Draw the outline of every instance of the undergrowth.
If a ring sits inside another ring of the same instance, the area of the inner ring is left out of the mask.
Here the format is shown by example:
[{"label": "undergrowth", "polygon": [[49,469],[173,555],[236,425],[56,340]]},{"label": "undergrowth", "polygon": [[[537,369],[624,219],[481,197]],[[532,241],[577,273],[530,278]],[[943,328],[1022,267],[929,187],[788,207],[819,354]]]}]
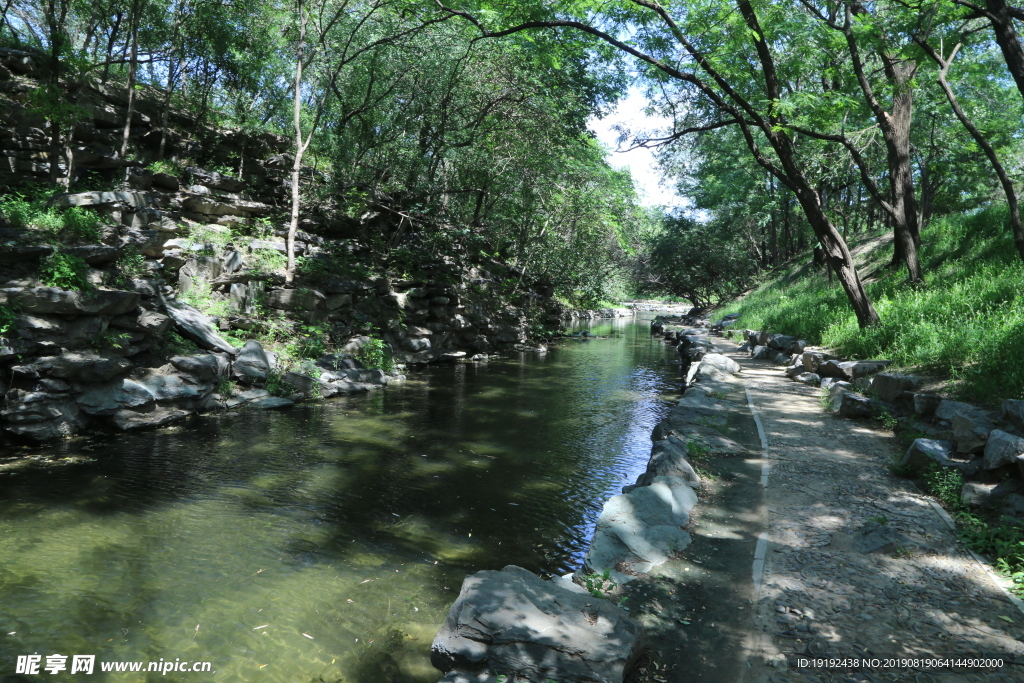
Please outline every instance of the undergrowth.
[{"label": "undergrowth", "polygon": [[[880,271],[878,279],[865,285],[882,322],[862,331],[838,282],[830,288],[823,272],[812,272],[808,266],[791,268],[745,297],[717,311],[718,316],[739,311],[743,327],[798,336],[852,358],[885,357],[898,365],[919,367],[953,380],[953,390],[964,400],[992,404],[1003,398],[1024,398],[1024,365],[1016,361],[1017,346],[1024,333],[1024,299],[1017,294],[1024,289],[1024,268],[1007,227],[1006,206],[991,206],[971,216],[953,215],[936,218],[922,233],[922,247],[919,253],[928,283],[923,289],[907,285],[905,269]],[[891,246],[877,253],[875,263],[884,263],[891,252]]]}]

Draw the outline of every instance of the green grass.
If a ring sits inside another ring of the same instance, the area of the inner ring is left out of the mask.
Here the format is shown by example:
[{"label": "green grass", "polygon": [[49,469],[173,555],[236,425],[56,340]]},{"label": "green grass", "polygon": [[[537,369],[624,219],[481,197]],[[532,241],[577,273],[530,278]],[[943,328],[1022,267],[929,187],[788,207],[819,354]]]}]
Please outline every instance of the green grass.
[{"label": "green grass", "polygon": [[[952,381],[951,388],[962,399],[992,405],[1005,398],[1024,398],[1024,366],[1016,356],[1020,338],[1024,338],[1024,301],[1017,293],[1024,290],[1024,267],[1006,227],[1006,206],[991,206],[973,215],[946,216],[935,219],[922,235],[923,245],[920,254],[927,280],[925,288],[914,288],[906,284],[905,270],[881,272],[877,280],[865,285],[882,320],[877,326],[861,331],[839,284],[830,288],[824,275],[805,266],[791,268],[742,299],[718,310],[717,317],[739,311],[742,327],[796,335],[815,344],[827,346],[850,358],[888,358],[901,367],[916,367]],[[878,252],[874,262],[887,262],[891,247]]]}]

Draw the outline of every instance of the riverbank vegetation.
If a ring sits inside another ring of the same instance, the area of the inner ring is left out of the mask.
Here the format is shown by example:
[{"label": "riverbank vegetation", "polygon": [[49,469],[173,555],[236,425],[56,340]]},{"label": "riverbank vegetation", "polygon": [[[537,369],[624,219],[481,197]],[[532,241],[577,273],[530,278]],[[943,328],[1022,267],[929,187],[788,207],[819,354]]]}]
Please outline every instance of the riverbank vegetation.
[{"label": "riverbank vegetation", "polygon": [[[90,4],[18,0],[7,4],[1,29],[3,106],[22,120],[4,134],[8,197],[2,207],[8,225],[47,232],[65,246],[87,238],[95,218],[77,208],[57,212],[46,200],[53,191],[122,188],[137,168],[185,179],[196,166],[230,179],[215,191],[263,190],[270,207],[202,237],[216,253],[239,239],[281,240],[286,249],[253,248],[247,267],[262,276],[284,277],[283,288],[313,287],[329,276],[435,282],[452,263],[468,269],[458,277],[499,301],[516,299],[533,312],[538,298],[587,309],[635,295],[683,297],[703,308],[726,302],[760,282],[768,283],[741,304],[745,324],[796,334],[854,355],[884,355],[950,375],[968,395],[1019,395],[1024,379],[1009,371],[993,373],[1018,326],[1016,300],[1024,242],[1017,204],[1024,77],[1011,7],[941,0],[920,4],[698,0],[681,7],[629,0],[597,8],[582,2],[453,5],[387,0],[356,4],[341,0],[205,5],[186,0],[114,0]],[[641,207],[629,173],[612,169],[586,126],[590,118],[608,111],[631,83],[645,89],[651,111],[668,122],[661,131],[623,130],[623,143],[657,148],[660,166],[692,204],[671,215]],[[884,261],[859,269],[849,245],[883,233],[891,235]],[[217,314],[227,303],[198,286],[188,297]],[[316,258],[303,257],[296,245],[311,236],[329,241]],[[85,273],[54,263],[49,280],[84,282]],[[33,196],[26,179],[42,186]]]}]

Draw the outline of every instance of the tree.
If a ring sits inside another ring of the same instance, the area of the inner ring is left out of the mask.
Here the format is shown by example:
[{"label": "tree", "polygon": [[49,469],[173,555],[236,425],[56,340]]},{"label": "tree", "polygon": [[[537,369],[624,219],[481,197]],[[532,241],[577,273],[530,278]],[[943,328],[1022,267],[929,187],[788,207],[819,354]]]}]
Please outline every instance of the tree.
[{"label": "tree", "polygon": [[[657,75],[687,86],[711,115],[684,132],[688,133],[734,125],[739,128],[754,159],[795,195],[838,278],[862,327],[873,325],[879,319],[855,269],[849,249],[832,222],[808,176],[794,140],[786,126],[786,118],[779,106],[785,93],[775,51],[784,52],[791,37],[775,30],[771,22],[779,18],[778,13],[768,12],[769,24],[765,25],[750,0],[693,2],[679,22],[656,0],[623,0],[604,13],[604,19],[616,21],[623,31],[630,25],[640,28],[628,42],[584,20],[555,18],[531,19],[502,30],[491,30],[472,12],[451,8],[446,10],[475,24],[484,37],[497,38],[532,29],[571,29],[584,32],[637,59]],[[682,49],[694,71],[674,66],[678,61],[675,49]],[[586,6],[570,5],[557,10],[587,16]],[[535,16],[551,17],[554,12],[535,6],[527,9]],[[717,38],[716,52],[702,47],[700,39]],[[742,54],[739,65],[718,52]],[[712,21],[716,30],[686,25]],[[753,68],[757,77],[749,77]]]}]

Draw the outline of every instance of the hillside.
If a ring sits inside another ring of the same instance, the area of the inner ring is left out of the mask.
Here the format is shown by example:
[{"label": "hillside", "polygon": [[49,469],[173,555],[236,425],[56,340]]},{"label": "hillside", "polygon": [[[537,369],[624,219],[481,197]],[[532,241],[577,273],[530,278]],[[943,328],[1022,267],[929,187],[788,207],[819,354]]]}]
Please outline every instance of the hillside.
[{"label": "hillside", "polygon": [[[139,91],[130,128],[130,155],[116,154],[128,112],[125,88],[92,81],[64,84],[75,107],[68,146],[52,157],[47,116],[31,99],[37,68],[30,53],[0,50],[0,241],[0,389],[7,395],[0,421],[10,438],[44,441],[96,428],[136,429],[178,422],[194,412],[246,406],[274,408],[299,400],[367,391],[400,379],[401,364],[487,359],[488,355],[524,348],[545,322],[571,314],[552,299],[553,287],[493,257],[437,248],[411,226],[400,200],[383,192],[365,191],[352,201],[339,200],[324,173],[303,167],[303,201],[296,238],[294,280],[287,279],[287,220],[291,193],[289,139],[278,134],[218,128],[171,108],[167,133],[160,128],[161,94],[152,88]],[[67,176],[66,159],[74,159],[69,189],[49,184],[51,158],[63,159],[57,176]]]},{"label": "hillside", "polygon": [[762,282],[755,290],[716,311],[716,318],[739,312],[738,326],[797,336],[851,358],[882,358],[894,360],[896,369],[928,375],[941,385],[943,394],[995,407],[1002,399],[1024,397],[1024,369],[1016,353],[1024,328],[1024,304],[1019,295],[1024,289],[1024,265],[1015,251],[1012,234],[1006,230],[1006,205],[993,205],[968,215],[947,215],[935,219],[922,230],[921,262],[928,277],[924,286],[908,285],[905,272],[887,269],[892,256],[891,235],[868,235],[852,244],[869,293],[882,320],[878,325],[861,330],[841,288],[830,284],[825,270],[813,268],[809,253]]}]

